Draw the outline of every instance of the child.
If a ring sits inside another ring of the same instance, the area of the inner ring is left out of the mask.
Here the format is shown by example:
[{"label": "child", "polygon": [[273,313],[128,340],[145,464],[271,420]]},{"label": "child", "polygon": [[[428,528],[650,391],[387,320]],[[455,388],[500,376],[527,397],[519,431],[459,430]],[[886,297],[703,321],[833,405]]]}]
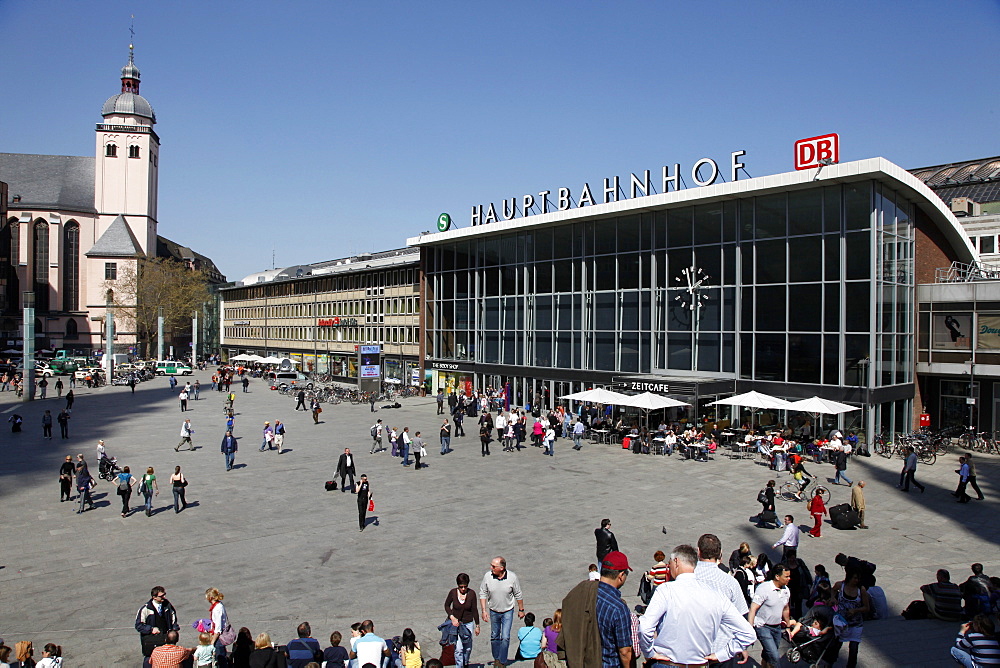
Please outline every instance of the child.
[{"label": "child", "polygon": [[588,568],[589,573],[588,574],[588,579],[592,581],[600,579],[600,575],[596,564],[591,563]]},{"label": "child", "polygon": [[535,616],[533,613],[529,612],[524,615],[524,622],[525,626],[518,631],[519,646],[516,655],[515,661],[528,660],[532,660],[540,654],[543,635],[542,630],[534,626]]},{"label": "child", "polygon": [[[357,622],[351,625],[350,652],[354,654],[356,644],[358,640],[362,635],[360,628],[361,624]],[[349,668],[358,668],[358,660],[354,658],[349,661]]]},{"label": "child", "polygon": [[194,666],[197,668],[213,668],[216,666],[215,655],[216,649],[212,642],[212,635],[206,632],[199,633],[199,646],[194,649]]},{"label": "child", "polygon": [[[818,618],[814,618],[808,627],[804,627],[800,621],[796,621],[786,630],[790,641],[804,628],[807,634],[809,639],[815,638],[826,634],[831,628],[822,629],[822,621]],[[801,637],[800,640],[805,640],[805,637]]]},{"label": "child", "polygon": [[327,668],[345,668],[346,663],[349,659],[349,655],[346,649],[340,646],[343,637],[339,631],[334,631],[330,637],[331,646],[325,649],[323,654],[323,658]]},{"label": "child", "polygon": [[409,628],[405,628],[402,634],[400,642],[400,665],[404,668],[421,668],[423,663],[419,644],[416,640],[414,632]]}]

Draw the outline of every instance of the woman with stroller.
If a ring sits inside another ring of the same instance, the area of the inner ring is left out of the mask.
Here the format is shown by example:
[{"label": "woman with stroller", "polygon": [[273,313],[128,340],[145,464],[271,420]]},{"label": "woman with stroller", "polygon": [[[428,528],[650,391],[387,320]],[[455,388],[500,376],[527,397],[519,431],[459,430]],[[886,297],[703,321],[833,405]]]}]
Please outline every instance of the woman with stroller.
[{"label": "woman with stroller", "polygon": [[838,618],[834,617],[835,637],[823,656],[823,663],[831,666],[837,661],[843,642],[849,643],[849,653],[846,668],[855,668],[857,664],[858,651],[863,632],[863,616],[871,610],[871,600],[865,587],[860,585],[860,574],[854,569],[848,569],[844,580],[837,582],[831,592],[831,599],[835,601],[838,617],[843,619],[843,624],[838,623]]}]

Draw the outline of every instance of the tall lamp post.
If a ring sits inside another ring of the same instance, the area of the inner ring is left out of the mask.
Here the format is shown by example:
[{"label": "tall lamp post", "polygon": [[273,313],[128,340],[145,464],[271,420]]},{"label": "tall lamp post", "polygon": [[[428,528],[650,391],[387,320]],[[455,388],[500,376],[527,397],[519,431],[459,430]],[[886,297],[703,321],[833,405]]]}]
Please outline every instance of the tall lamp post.
[{"label": "tall lamp post", "polygon": [[976,401],[975,390],[974,367],[974,357],[970,357],[969,366],[970,364],[970,372],[969,391],[967,401],[969,414],[968,415],[969,431],[973,433],[978,431],[977,427],[974,423],[974,414]]},{"label": "tall lamp post", "polygon": [[23,312],[23,363],[24,367],[22,401],[27,402],[34,400],[35,384],[35,292],[25,290],[22,294]]},{"label": "tall lamp post", "polygon": [[869,412],[870,394],[871,383],[869,377],[870,357],[867,356],[857,361],[860,373],[859,384],[863,384],[863,406],[862,423],[861,428],[864,430],[866,445],[871,444],[871,436],[869,427],[871,423]]}]

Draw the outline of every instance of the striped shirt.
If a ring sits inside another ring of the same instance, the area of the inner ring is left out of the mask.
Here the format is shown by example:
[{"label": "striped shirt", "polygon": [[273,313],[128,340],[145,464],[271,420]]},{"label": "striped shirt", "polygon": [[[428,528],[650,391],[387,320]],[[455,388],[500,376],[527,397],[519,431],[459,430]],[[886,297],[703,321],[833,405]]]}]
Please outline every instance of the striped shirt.
[{"label": "striped shirt", "polygon": [[696,580],[718,592],[732,602],[742,616],[748,612],[748,607],[739,584],[733,576],[721,570],[716,562],[699,561],[695,569]]},{"label": "striped shirt", "polygon": [[977,666],[1000,666],[1000,644],[996,639],[977,632],[969,631],[964,636],[960,634],[956,640],[956,646],[960,649],[969,653]]},{"label": "striped shirt", "polygon": [[633,646],[632,620],[628,607],[624,602],[618,589],[602,581],[598,585],[596,601],[596,620],[601,639],[603,668],[621,668],[622,664],[618,649]]}]

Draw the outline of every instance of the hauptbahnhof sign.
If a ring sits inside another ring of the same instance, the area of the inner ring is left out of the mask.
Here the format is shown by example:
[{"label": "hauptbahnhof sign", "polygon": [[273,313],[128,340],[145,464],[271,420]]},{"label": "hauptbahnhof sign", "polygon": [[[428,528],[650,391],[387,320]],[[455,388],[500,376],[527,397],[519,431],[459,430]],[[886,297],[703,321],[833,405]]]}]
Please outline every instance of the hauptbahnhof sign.
[{"label": "hauptbahnhof sign", "polygon": [[[476,205],[471,208],[471,225],[487,224],[552,211],[562,211],[596,204],[594,192],[588,183],[584,183],[575,200],[571,188],[561,187],[554,191],[544,190],[535,194],[526,194],[519,198],[504,199],[499,210],[492,201],[488,206]],[[603,204],[655,194],[650,170],[646,170],[640,175],[630,174],[627,193],[622,181],[618,176],[603,179],[603,187],[597,190]],[[698,187],[713,185],[718,179],[720,170],[718,163],[710,158],[701,158],[691,167],[691,180]],[[662,166],[659,182],[661,193],[680,190],[684,183],[681,176],[681,163],[676,163],[672,166]],[[731,181],[738,180],[739,172],[746,165],[738,160],[747,153],[743,150],[731,152],[730,167]]]}]

